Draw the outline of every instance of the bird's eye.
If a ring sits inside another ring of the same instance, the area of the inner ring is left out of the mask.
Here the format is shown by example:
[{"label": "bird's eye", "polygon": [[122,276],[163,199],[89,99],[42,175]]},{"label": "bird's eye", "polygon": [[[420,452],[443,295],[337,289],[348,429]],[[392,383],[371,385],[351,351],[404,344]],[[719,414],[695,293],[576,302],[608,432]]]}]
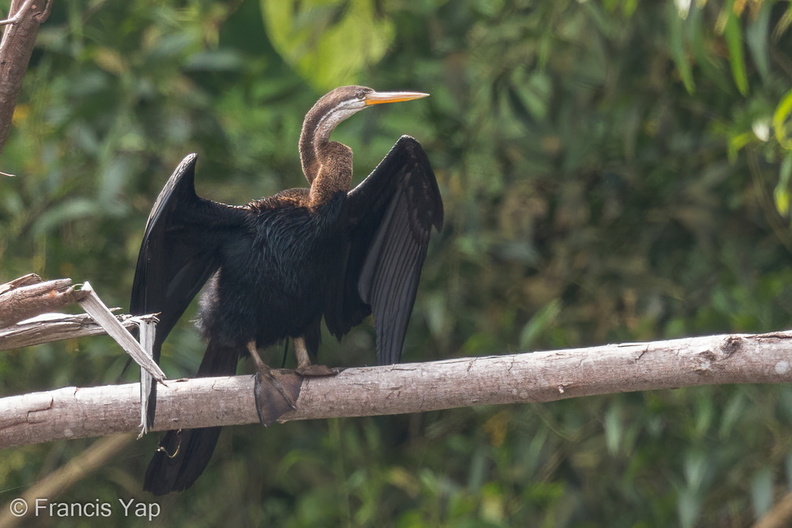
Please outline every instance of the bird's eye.
[{"label": "bird's eye", "polygon": [[366,94],[364,91],[361,91],[357,92],[356,96],[358,100],[364,100],[366,96]]}]

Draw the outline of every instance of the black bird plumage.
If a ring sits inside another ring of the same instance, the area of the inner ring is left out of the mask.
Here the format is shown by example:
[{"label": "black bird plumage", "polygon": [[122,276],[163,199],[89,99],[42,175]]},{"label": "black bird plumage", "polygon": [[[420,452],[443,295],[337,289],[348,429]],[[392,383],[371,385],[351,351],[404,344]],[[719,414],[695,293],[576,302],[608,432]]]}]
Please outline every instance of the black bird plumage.
[{"label": "black bird plumage", "polygon": [[[340,87],[321,98],[305,118],[300,144],[301,165],[312,188],[290,189],[243,206],[230,206],[196,196],[194,185],[196,154],[188,155],[173,173],[154,205],[146,227],[134,279],[130,311],[134,314],[160,312],[154,346],[155,360],[159,360],[161,345],[198,291],[209,281],[201,300],[199,326],[208,346],[196,376],[233,375],[239,357],[289,337],[302,342],[310,358],[315,359],[320,342],[320,323],[323,318],[330,332],[339,339],[373,312],[379,364],[398,362],[432,227],[442,228],[443,204],[431,166],[418,141],[403,135],[373,172],[351,191],[352,150],[328,137],[339,122],[371,104],[409,100],[427,95],[407,92],[379,93],[361,86]],[[144,488],[159,495],[191,486],[205,468],[217,443],[220,427],[167,432],[145,475]],[[149,418],[154,416],[153,398]]]}]

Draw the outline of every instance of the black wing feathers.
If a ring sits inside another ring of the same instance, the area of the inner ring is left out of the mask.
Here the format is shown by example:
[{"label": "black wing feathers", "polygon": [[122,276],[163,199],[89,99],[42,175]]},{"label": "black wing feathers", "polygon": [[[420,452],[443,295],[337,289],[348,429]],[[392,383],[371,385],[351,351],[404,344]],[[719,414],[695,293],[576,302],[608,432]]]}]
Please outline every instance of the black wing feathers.
[{"label": "black wing feathers", "polygon": [[[325,320],[330,331],[339,338],[373,312],[377,339],[377,357],[380,364],[398,362],[413,305],[432,227],[440,229],[443,221],[443,206],[435,178],[425,153],[415,139],[403,135],[373,172],[345,198],[348,238],[339,235],[341,260],[334,260],[325,272]],[[194,297],[220,265],[221,250],[227,255],[234,242],[247,238],[242,234],[255,227],[255,210],[245,207],[232,207],[197,197],[194,186],[195,154],[190,154],[176,169],[157,199],[147,224],[138,260],[132,292],[130,312],[134,314],[160,312],[154,345],[155,360],[159,358],[162,343]],[[166,434],[146,473],[144,488],[157,495],[188,488],[199,477],[210,459],[220,433],[219,426],[200,429],[171,431]],[[234,374],[240,351],[222,347],[210,340],[197,376]],[[311,356],[316,354],[320,338],[318,318],[303,334]],[[153,420],[156,399],[152,397],[149,418]]]},{"label": "black wing feathers", "polygon": [[409,136],[402,136],[383,160],[369,176],[348,194],[348,208],[351,228],[349,252],[344,282],[343,307],[327,312],[326,319],[330,331],[337,336],[342,335],[369,314],[373,312],[377,339],[377,355],[379,364],[395,363],[399,360],[409,318],[412,309],[432,227],[440,229],[443,221],[442,201],[430,163],[419,143]]},{"label": "black wing feathers", "polygon": [[244,209],[228,206],[198,197],[194,188],[194,173],[197,156],[191,153],[179,164],[156,200],[148,220],[138,259],[131,295],[130,312],[136,314],[160,312],[154,347],[155,360],[159,359],[160,346],[194,297],[219,266],[217,250],[225,231],[242,227],[245,222],[246,214]]},{"label": "black wing feathers", "polygon": [[[219,266],[219,247],[228,232],[245,228],[247,217],[245,209],[225,205],[198,197],[194,189],[195,154],[190,154],[179,164],[156,200],[148,220],[138,259],[129,309],[132,314],[159,313],[154,345],[154,360],[159,360],[161,345],[194,297]],[[157,495],[188,488],[201,473],[210,459],[220,432],[220,427],[181,431],[171,431],[166,434],[146,473],[144,488]],[[235,373],[238,351],[218,349],[209,344],[197,376],[231,374]],[[152,385],[148,420],[153,423],[156,401],[156,385]]]}]

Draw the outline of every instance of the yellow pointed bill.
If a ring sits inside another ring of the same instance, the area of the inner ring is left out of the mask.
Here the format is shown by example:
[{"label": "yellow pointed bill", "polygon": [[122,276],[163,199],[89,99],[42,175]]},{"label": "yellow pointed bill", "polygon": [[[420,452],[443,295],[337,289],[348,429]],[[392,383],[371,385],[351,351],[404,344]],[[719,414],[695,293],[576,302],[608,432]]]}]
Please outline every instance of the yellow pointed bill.
[{"label": "yellow pointed bill", "polygon": [[413,100],[429,96],[431,94],[416,92],[371,92],[366,95],[365,100],[365,106],[369,105],[400,102]]}]

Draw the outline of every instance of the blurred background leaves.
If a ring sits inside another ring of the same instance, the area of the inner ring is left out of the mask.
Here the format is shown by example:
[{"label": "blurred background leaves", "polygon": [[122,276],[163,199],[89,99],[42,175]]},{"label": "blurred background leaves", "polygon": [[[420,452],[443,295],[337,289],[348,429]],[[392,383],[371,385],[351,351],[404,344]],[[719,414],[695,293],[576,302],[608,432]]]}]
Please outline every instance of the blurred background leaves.
[{"label": "blurred background leaves", "polygon": [[[180,1],[59,0],[42,28],[0,167],[17,178],[0,178],[0,281],[30,272],[91,282],[108,304],[126,307],[139,243],[149,208],[174,166],[187,152],[199,152],[197,184],[201,194],[233,204],[303,184],[296,146],[303,115],[318,97],[337,84],[358,83],[381,89],[429,91],[433,97],[396,108],[373,109],[343,124],[333,137],[354,147],[358,178],[366,174],[404,132],[419,139],[431,158],[446,202],[447,226],[431,245],[405,349],[409,361],[731,332],[760,332],[788,328],[792,319],[792,234],[790,228],[792,88],[792,9],[786,0],[744,0],[695,2],[438,0]],[[792,485],[792,390],[786,386],[723,386],[589,398],[548,404],[466,409],[422,414],[228,429],[207,472],[190,491],[162,499],[161,524],[260,526],[530,526],[553,527],[745,526],[763,515]],[[134,373],[121,374],[125,358],[108,339],[95,338],[3,353],[0,370],[4,396],[70,385],[96,385],[134,379]],[[61,501],[152,499],[141,491],[141,476],[157,439],[152,434],[60,496]],[[10,449],[0,461],[3,504],[91,445],[91,439]],[[163,368],[173,377],[195,373],[203,348],[187,317],[165,345]],[[373,363],[372,328],[362,326],[339,344],[326,337],[322,359],[333,366]],[[73,525],[72,521],[37,519],[41,526]],[[272,350],[269,361],[281,362],[281,350]],[[117,515],[115,525],[135,524]]]},{"label": "blurred background leaves", "polygon": [[311,86],[320,91],[328,91],[340,85],[355,84],[366,67],[376,64],[384,55],[392,43],[394,27],[389,18],[380,14],[373,0],[329,0],[291,1],[261,0],[261,6],[268,37],[281,55]]}]

